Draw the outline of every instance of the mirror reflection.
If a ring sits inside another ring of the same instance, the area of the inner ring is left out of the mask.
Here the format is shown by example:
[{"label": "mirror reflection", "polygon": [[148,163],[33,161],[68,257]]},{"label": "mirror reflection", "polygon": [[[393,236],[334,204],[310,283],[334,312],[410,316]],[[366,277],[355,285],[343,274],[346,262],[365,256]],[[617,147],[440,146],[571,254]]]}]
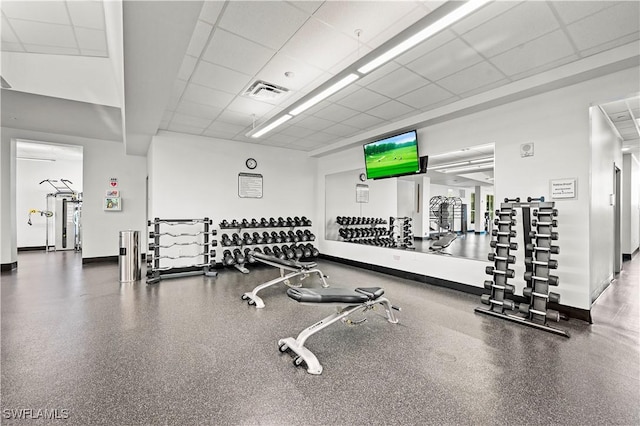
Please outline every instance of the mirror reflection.
[{"label": "mirror reflection", "polygon": [[493,180],[494,170],[494,146],[490,144],[429,156],[428,173],[378,180],[366,180],[363,168],[329,175],[325,177],[326,205],[326,239],[356,244],[362,244],[482,260],[486,260],[493,226],[494,204]]}]

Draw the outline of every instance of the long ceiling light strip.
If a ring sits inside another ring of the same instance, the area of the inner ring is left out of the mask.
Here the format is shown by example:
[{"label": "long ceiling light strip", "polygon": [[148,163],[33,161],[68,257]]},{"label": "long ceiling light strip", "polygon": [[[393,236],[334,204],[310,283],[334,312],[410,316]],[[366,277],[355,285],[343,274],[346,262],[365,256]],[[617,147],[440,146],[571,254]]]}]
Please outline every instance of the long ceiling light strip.
[{"label": "long ceiling light strip", "polygon": [[305,102],[299,106],[291,110],[289,113],[294,116],[299,114],[347,86],[357,80],[360,77],[356,74],[350,74]]},{"label": "long ceiling light strip", "polygon": [[479,164],[481,165],[476,165],[467,167],[457,168],[452,168],[444,170],[439,170],[443,173],[456,173],[470,171],[474,171],[489,170],[494,168],[493,164]]},{"label": "long ceiling light strip", "polygon": [[292,115],[286,114],[270,124],[251,135],[252,138],[257,138],[265,134],[270,131],[279,126],[290,119],[294,117],[290,116]]},{"label": "long ceiling light strip", "polygon": [[495,157],[487,157],[483,158],[458,162],[453,163],[449,163],[437,165],[428,168],[431,170],[445,169],[450,168],[464,166],[473,165],[481,163],[493,163]]},{"label": "long ceiling light strip", "polygon": [[472,0],[466,2],[461,6],[428,26],[419,32],[382,54],[358,69],[358,73],[366,74],[420,43],[451,25],[479,8],[491,0]]}]

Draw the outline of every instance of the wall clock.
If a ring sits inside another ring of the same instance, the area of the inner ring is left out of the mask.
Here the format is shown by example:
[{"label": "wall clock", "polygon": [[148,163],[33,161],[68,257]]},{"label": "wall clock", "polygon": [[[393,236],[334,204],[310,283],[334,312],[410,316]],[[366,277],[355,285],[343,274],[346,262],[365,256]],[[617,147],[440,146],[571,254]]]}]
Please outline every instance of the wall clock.
[{"label": "wall clock", "polygon": [[257,161],[253,158],[248,158],[245,163],[247,168],[252,170],[256,168],[257,166]]}]

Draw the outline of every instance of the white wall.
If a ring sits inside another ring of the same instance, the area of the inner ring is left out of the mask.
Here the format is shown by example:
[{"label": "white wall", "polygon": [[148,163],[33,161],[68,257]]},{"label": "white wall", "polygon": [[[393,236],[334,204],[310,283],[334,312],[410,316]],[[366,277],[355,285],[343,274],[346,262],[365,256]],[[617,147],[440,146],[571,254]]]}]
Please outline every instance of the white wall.
[{"label": "white wall", "polygon": [[16,238],[16,211],[15,207],[16,201],[16,187],[15,183],[16,175],[15,171],[16,165],[16,143],[10,138],[5,138],[5,133],[3,129],[0,145],[0,264],[5,265],[10,265],[17,261]]},{"label": "white wall", "polygon": [[[45,182],[41,185],[38,183],[46,179],[53,179],[58,180],[62,178],[72,181],[71,188],[78,192],[82,192],[82,160],[57,160],[53,162],[46,162],[18,159],[16,163],[16,194],[17,244],[18,248],[29,247],[43,247],[46,243],[46,217],[36,213],[31,216],[32,226],[28,225],[28,211],[32,209],[43,210],[47,209],[46,195],[55,191],[52,186]],[[54,224],[51,218],[50,225]],[[49,245],[54,245],[52,240]],[[49,228],[53,231],[53,225]]]},{"label": "white wall", "polygon": [[[2,144],[9,143],[13,139],[21,139],[83,146],[83,214],[82,218],[83,238],[82,258],[113,256],[118,255],[118,239],[119,231],[131,229],[145,231],[146,223],[144,215],[146,164],[145,157],[125,155],[122,143],[117,142],[7,128],[2,127]],[[122,212],[104,211],[102,207],[106,189],[109,189],[109,180],[112,176],[118,179],[122,196],[123,208]],[[13,254],[16,250],[16,240],[8,250]],[[16,204],[14,200],[10,207],[15,212]],[[5,223],[4,213],[1,221],[4,229]],[[15,225],[12,230],[15,239]],[[2,211],[5,209],[3,200]]]},{"label": "white wall", "polygon": [[[149,184],[151,194],[150,217],[171,218],[212,218],[216,226],[220,221],[247,218],[305,216],[313,221],[312,231],[317,234],[318,222],[324,217],[315,215],[314,200],[315,173],[317,160],[300,151],[251,144],[162,131],[153,137],[148,155],[150,175]],[[263,176],[263,198],[239,198],[238,193],[238,176],[240,172],[258,173]],[[248,170],[244,164],[248,157],[256,159],[259,166],[254,170]],[[217,250],[219,258],[221,250]]]},{"label": "white wall", "polygon": [[[578,195],[576,199],[558,201],[560,244],[559,265],[560,286],[556,289],[561,295],[561,304],[588,310],[591,305],[590,288],[591,278],[588,264],[597,256],[611,257],[611,252],[598,246],[589,251],[589,229],[591,159],[589,109],[592,104],[633,93],[640,85],[637,69],[629,69],[531,97],[424,128],[419,129],[420,152],[426,155],[435,155],[472,146],[495,143],[496,150],[494,191],[496,202],[506,197],[549,196],[549,180],[561,178],[577,178]],[[327,254],[422,274],[480,287],[485,279],[484,268],[487,262],[371,247],[355,249],[344,243],[320,240],[320,251]],[[357,147],[340,153],[321,157],[318,166],[319,185],[323,184],[325,175],[364,166],[361,149]],[[519,294],[524,286],[523,248],[518,252],[517,279],[513,280]],[[526,158],[520,158],[520,144],[535,143],[535,156]],[[324,187],[318,197],[319,215],[323,209]],[[594,174],[593,181],[601,178],[600,174]]]},{"label": "white wall", "polygon": [[622,254],[631,255],[640,247],[640,164],[637,158],[632,154],[623,154],[622,179],[622,195],[623,201],[622,224],[621,232],[622,236]]},{"label": "white wall", "polygon": [[589,265],[590,275],[591,301],[595,299],[609,284],[613,278],[614,270],[614,215],[615,209],[611,203],[611,197],[615,192],[615,184],[614,165],[622,169],[621,142],[610,126],[604,114],[599,107],[591,107],[590,112],[591,134],[591,187],[589,213],[589,245],[591,252]]}]

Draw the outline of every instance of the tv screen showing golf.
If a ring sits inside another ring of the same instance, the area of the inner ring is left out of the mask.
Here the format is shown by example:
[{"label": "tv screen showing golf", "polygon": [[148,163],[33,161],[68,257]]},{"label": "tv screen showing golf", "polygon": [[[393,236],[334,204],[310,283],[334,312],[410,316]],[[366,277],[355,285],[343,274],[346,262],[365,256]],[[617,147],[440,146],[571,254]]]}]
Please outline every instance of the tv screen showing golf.
[{"label": "tv screen showing golf", "polygon": [[377,179],[417,173],[420,169],[417,139],[417,132],[414,130],[408,132],[393,136],[363,145],[364,150],[366,171],[368,179]]}]

